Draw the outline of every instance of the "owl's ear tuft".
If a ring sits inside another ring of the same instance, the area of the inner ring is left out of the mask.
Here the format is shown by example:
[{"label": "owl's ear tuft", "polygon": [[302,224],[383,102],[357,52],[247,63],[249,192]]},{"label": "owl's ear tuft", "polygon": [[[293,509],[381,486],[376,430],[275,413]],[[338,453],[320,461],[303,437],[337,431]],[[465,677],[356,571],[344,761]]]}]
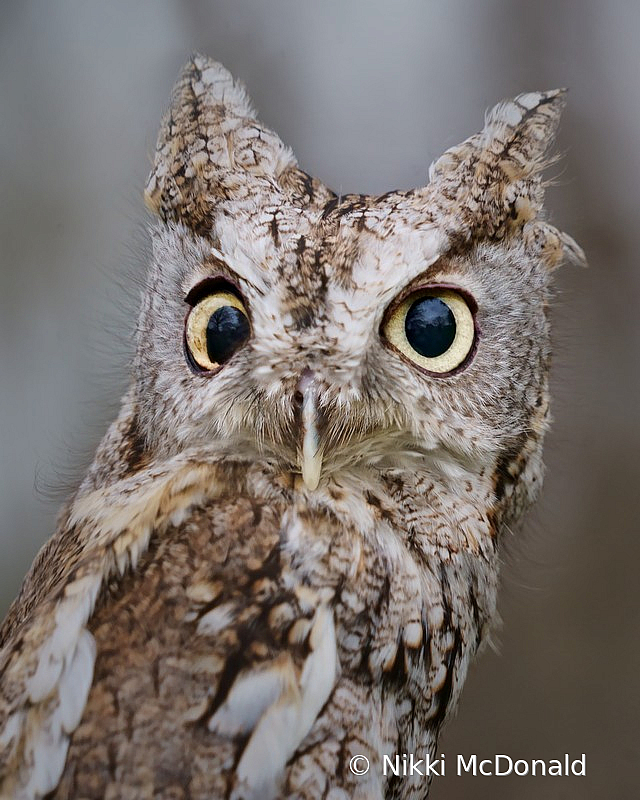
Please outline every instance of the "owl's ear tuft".
[{"label": "owl's ear tuft", "polygon": [[572,237],[556,228],[545,220],[539,219],[525,225],[523,229],[523,238],[525,246],[528,252],[541,260],[551,271],[566,262],[583,267],[587,267],[587,261],[585,253]]},{"label": "owl's ear tuft", "polygon": [[502,179],[508,181],[520,180],[531,175],[545,166],[545,155],[554,138],[566,100],[566,90],[560,89],[546,92],[536,92],[521,94],[513,100],[499,103],[486,113],[485,126],[482,131],[447,151],[431,165],[429,173],[432,182],[465,168],[475,167],[479,179],[483,173],[500,171]]},{"label": "owl's ear tuft", "polygon": [[560,89],[544,92],[533,92],[519,95],[515,99],[498,104],[486,114],[484,130],[449,150],[432,164],[429,172],[430,182],[450,197],[454,196],[464,214],[466,224],[480,233],[500,237],[510,228],[519,227],[536,218],[542,209],[544,188],[540,172],[554,160],[547,155],[556,133],[560,117],[566,101],[566,90]]},{"label": "owl's ear tuft", "polygon": [[214,216],[218,206],[276,192],[279,177],[297,163],[292,153],[275,134],[258,121],[244,87],[219,63],[200,55],[194,55],[182,72],[173,90],[169,109],[163,119],[157,142],[154,165],[145,188],[145,203],[150,210],[165,219],[176,219],[204,235],[211,231]]},{"label": "owl's ear tuft", "polygon": [[539,171],[547,165],[546,155],[555,137],[562,112],[566,103],[566,89],[558,89],[545,92],[536,92],[521,94],[513,100],[498,104],[487,113],[484,128],[480,136],[479,148],[485,151],[485,159],[492,161],[502,168],[512,180],[523,179]]}]

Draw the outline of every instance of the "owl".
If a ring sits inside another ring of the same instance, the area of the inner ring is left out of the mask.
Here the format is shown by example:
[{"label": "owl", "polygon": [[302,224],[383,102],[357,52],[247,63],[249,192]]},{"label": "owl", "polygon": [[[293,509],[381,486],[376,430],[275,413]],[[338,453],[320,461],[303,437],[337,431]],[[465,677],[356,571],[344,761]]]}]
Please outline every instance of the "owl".
[{"label": "owl", "polygon": [[538,495],[543,473],[541,451],[549,419],[549,331],[547,315],[551,272],[564,260],[583,261],[581,249],[544,218],[542,172],[564,102],[563,91],[524,94],[489,111],[483,131],[447,151],[431,166],[426,187],[374,195],[337,195],[299,167],[291,151],[259,121],[242,86],[218,63],[195,55],[178,80],[162,124],[144,201],[153,214],[151,262],[140,314],[131,384],[85,478],[60,516],[56,533],[40,551],[0,631],[0,799],[214,800],[425,798],[429,780],[396,776],[384,765],[398,754],[434,755],[440,728],[456,706],[469,664],[494,619],[502,538]]}]

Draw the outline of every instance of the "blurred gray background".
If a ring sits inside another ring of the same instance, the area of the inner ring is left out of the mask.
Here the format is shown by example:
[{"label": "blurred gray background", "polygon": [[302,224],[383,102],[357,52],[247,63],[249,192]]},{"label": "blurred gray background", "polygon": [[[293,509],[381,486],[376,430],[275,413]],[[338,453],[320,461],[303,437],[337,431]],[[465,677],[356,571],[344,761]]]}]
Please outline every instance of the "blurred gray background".
[{"label": "blurred gray background", "polygon": [[[82,473],[124,390],[138,290],[128,276],[144,273],[144,215],[141,196],[161,114],[180,66],[194,49],[215,57],[245,81],[263,120],[292,145],[302,166],[339,191],[381,192],[425,183],[429,161],[482,126],[484,110],[498,100],[526,90],[568,86],[571,91],[557,147],[565,154],[547,198],[553,220],[584,245],[590,269],[566,267],[558,273],[553,317],[556,352],[553,380],[555,422],[547,446],[548,471],[542,500],[505,555],[501,607],[504,623],[496,653],[489,650],[472,668],[459,711],[441,741],[450,774],[433,782],[433,798],[634,798],[639,796],[640,733],[639,451],[640,227],[637,210],[640,184],[640,3],[596,0],[481,1],[225,0],[218,2],[2,2],[0,16],[0,611],[4,613],[39,546],[52,531],[59,501]],[[500,754],[530,759],[587,754],[587,778],[460,778],[453,776],[456,753]]]}]

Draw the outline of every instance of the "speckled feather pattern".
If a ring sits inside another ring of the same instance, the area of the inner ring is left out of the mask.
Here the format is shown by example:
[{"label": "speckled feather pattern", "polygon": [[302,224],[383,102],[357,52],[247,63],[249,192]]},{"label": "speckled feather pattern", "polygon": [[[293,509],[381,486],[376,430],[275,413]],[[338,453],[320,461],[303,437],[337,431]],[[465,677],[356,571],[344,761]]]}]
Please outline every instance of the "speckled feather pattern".
[{"label": "speckled feather pattern", "polygon": [[[426,188],[369,196],[338,196],[300,169],[291,151],[257,119],[244,90],[220,64],[195,55],[176,84],[161,130],[144,200],[158,219],[152,229],[152,261],[137,330],[138,344],[130,389],[80,488],[60,515],[58,530],[39,554],[0,632],[0,799],[70,798],[212,800],[425,798],[429,783],[382,776],[382,755],[435,752],[439,729],[455,707],[471,659],[488,635],[495,611],[502,534],[536,498],[542,481],[542,446],[549,419],[547,380],[550,354],[547,309],[551,271],[564,259],[584,261],[579,247],[544,218],[542,172],[565,99],[561,91],[526,94],[492,109],[483,130],[435,161]],[[454,287],[476,304],[477,349],[463,370],[437,377],[420,371],[386,346],[379,332],[384,312],[399,295],[433,284]],[[248,310],[252,337],[215,375],[194,374],[184,355],[185,296],[207,277],[223,278],[238,288]],[[316,375],[318,428],[323,458],[319,486],[310,490],[300,474],[302,420],[295,396],[302,374]],[[372,760],[368,776],[354,776],[347,766],[356,753]]]}]

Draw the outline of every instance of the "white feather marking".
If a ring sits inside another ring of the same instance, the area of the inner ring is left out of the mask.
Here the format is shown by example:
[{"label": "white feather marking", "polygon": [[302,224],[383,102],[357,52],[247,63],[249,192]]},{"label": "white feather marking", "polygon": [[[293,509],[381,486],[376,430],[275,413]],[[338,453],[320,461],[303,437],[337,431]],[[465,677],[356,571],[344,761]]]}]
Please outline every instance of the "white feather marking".
[{"label": "white feather marking", "polygon": [[495,122],[499,121],[511,126],[517,125],[522,120],[522,110],[518,108],[513,102],[508,102],[495,107],[493,111],[492,121]]},{"label": "white feather marking", "polygon": [[36,671],[26,683],[26,690],[28,698],[31,703],[36,703],[41,701],[51,693],[59,680],[63,669],[63,660],[61,656],[52,656],[51,638],[45,644],[41,650]]},{"label": "white feather marking", "polygon": [[294,590],[302,611],[306,613],[312,610],[318,603],[318,594],[316,590],[304,584],[297,584],[294,588]]},{"label": "white feather marking", "polygon": [[429,630],[433,631],[441,628],[444,622],[444,610],[442,605],[435,605],[428,608],[427,615],[427,621]]},{"label": "white feather marking", "polygon": [[267,668],[242,675],[235,681],[227,698],[211,719],[208,726],[210,730],[229,735],[246,734],[252,730],[261,716],[282,694],[293,690],[296,682],[294,667],[289,656],[270,662]]},{"label": "white feather marking", "polygon": [[[148,526],[147,529],[142,532],[140,536],[132,541],[129,551],[129,562],[132,569],[135,569],[136,566],[141,554],[146,552],[151,534],[151,526]],[[176,524],[172,519],[170,524]]]},{"label": "white feather marking", "polygon": [[372,673],[379,678],[381,671],[388,671],[394,664],[397,653],[397,644],[393,641],[383,645],[376,649],[372,650],[368,660],[369,667]]},{"label": "white feather marking", "polygon": [[276,789],[286,763],[304,739],[334,686],[337,668],[336,640],[332,612],[325,606],[321,606],[316,612],[309,642],[312,649],[304,664],[298,687],[282,694],[278,700],[268,708],[259,721],[237,766],[238,788],[232,798],[269,798]]},{"label": "white feather marking", "polygon": [[213,102],[222,103],[228,111],[240,117],[254,118],[255,114],[248,96],[241,83],[235,80],[229,71],[221,64],[203,56],[198,55],[194,56],[194,63],[200,70],[200,79],[193,87],[201,92],[208,91]]},{"label": "white feather marking", "polygon": [[59,712],[62,730],[67,734],[71,734],[79,724],[89,693],[93,677],[96,654],[96,646],[94,638],[89,631],[83,629],[79,637],[73,657],[70,664],[64,671],[58,686],[58,692],[60,701]]},{"label": "white feather marking", "polygon": [[13,742],[14,746],[21,730],[24,717],[24,711],[18,711],[8,717],[0,734],[0,748],[3,748]]},{"label": "white feather marking", "polygon": [[404,626],[402,635],[403,641],[406,646],[413,649],[417,648],[422,644],[423,638],[423,631],[421,623],[418,621],[413,621]]},{"label": "white feather marking", "polygon": [[215,634],[227,627],[234,620],[235,605],[232,603],[228,603],[216,607],[204,615],[203,615],[198,624],[198,633],[202,634],[211,635]]},{"label": "white feather marking", "polygon": [[80,722],[92,682],[96,651],[95,642],[91,634],[83,629],[80,633],[72,656],[64,659],[65,665],[57,685],[58,693],[51,701],[53,708],[49,708],[50,712],[35,730],[26,744],[24,762],[31,765],[28,783],[21,790],[17,790],[16,798],[27,800],[45,795],[56,787],[63,769],[69,745],[69,736]]},{"label": "white feather marking", "polygon": [[305,618],[302,618],[295,621],[291,627],[288,634],[288,642],[293,645],[302,643],[306,638],[312,625],[312,621]]},{"label": "white feather marking", "polygon": [[95,659],[95,642],[85,627],[92,613],[100,587],[113,571],[117,561],[121,568],[136,562],[148,545],[149,536],[163,507],[169,498],[175,512],[188,507],[204,495],[216,496],[217,484],[206,465],[193,468],[189,463],[190,453],[183,453],[168,466],[151,468],[145,473],[104,488],[81,495],[73,505],[68,524],[75,525],[82,535],[84,573],[91,563],[93,570],[68,584],[53,613],[47,612],[47,633],[42,642],[25,647],[1,677],[9,686],[18,680],[15,676],[27,675],[23,693],[17,698],[2,730],[0,746],[13,745],[9,765],[0,784],[0,800],[35,800],[56,788],[62,774],[69,744],[69,736],[81,719],[91,686]]},{"label": "white feather marking", "polygon": [[25,754],[25,762],[31,765],[29,780],[24,789],[15,795],[15,800],[28,800],[41,797],[55,788],[63,771],[69,744],[69,737],[62,735],[60,728],[60,719],[54,715],[47,720],[45,725],[38,727],[29,741]]},{"label": "white feather marking", "polygon": [[434,675],[431,676],[430,681],[430,685],[429,687],[433,695],[444,686],[448,674],[447,665],[443,663],[439,666]]},{"label": "white feather marking", "polygon": [[53,690],[60,679],[66,662],[75,652],[75,646],[81,631],[91,612],[101,583],[100,576],[93,575],[83,577],[65,588],[65,597],[55,612],[55,627],[51,635],[45,642],[40,651],[36,670],[26,683],[26,690],[31,703],[37,703],[45,699]]},{"label": "white feather marking", "polygon": [[531,110],[541,103],[543,95],[539,92],[531,92],[519,95],[517,99],[518,103],[523,106],[529,110]]},{"label": "white feather marking", "polygon": [[55,617],[56,627],[41,649],[36,671],[27,684],[28,697],[33,704],[41,703],[49,697],[45,719],[38,719],[37,706],[29,715],[30,727],[33,732],[25,746],[25,762],[32,764],[28,782],[19,798],[33,798],[45,794],[55,788],[63,770],[69,743],[68,735],[77,727],[84,709],[92,682],[95,659],[95,643],[93,637],[84,627],[93,607],[101,583],[99,575],[81,577],[65,589],[65,598],[58,607]]}]

